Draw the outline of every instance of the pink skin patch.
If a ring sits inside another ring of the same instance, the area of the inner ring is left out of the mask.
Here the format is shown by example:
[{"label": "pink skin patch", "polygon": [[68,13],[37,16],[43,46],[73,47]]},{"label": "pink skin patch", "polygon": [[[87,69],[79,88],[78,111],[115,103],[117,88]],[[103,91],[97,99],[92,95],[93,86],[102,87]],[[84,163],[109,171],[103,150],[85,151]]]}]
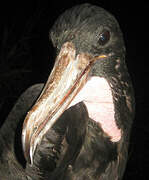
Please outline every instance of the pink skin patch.
[{"label": "pink skin patch", "polygon": [[80,91],[71,103],[68,108],[82,101],[84,102],[88,110],[89,117],[95,121],[100,123],[100,125],[105,133],[110,137],[112,142],[118,142],[121,138],[121,129],[118,128],[115,121],[114,112],[114,106],[111,89],[106,79],[95,76],[94,76],[90,78],[89,79],[85,85]]}]

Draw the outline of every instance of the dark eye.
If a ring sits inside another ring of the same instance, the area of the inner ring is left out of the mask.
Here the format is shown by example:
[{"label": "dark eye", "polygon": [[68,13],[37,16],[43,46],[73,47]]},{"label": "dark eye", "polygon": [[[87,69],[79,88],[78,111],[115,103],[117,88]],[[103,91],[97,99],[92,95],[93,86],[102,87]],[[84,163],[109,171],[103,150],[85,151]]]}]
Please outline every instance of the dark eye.
[{"label": "dark eye", "polygon": [[103,45],[102,46],[104,45],[109,41],[110,37],[110,32],[108,30],[104,30],[99,36],[99,40],[98,41],[99,45]]}]

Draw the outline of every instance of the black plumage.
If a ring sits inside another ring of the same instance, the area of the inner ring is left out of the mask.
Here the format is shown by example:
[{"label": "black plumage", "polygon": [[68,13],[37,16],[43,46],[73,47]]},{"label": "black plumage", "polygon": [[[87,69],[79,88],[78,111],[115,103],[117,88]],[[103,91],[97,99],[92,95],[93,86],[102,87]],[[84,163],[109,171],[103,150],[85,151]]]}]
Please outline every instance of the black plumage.
[{"label": "black plumage", "polygon": [[89,117],[88,110],[84,102],[80,102],[66,110],[56,122],[43,137],[40,145],[38,145],[34,155],[34,163],[26,162],[26,168],[21,167],[15,156],[15,150],[14,145],[16,130],[17,126],[21,123],[26,113],[31,107],[34,104],[42,89],[43,85],[35,85],[28,89],[21,97],[16,104],[6,120],[0,131],[0,170],[0,178],[5,179],[14,179],[18,180],[31,179],[72,180],[70,179],[83,180],[93,180],[97,179],[102,180],[109,180],[122,179],[127,160],[129,140],[130,133],[132,122],[134,115],[134,103],[133,90],[125,62],[125,48],[121,31],[117,22],[113,16],[102,8],[88,4],[82,4],[74,7],[64,12],[58,19],[53,26],[50,32],[50,37],[58,55],[63,44],[67,42],[71,42],[74,44],[76,51],[76,55],[83,52],[95,57],[100,54],[104,54],[108,57],[94,63],[93,64],[89,73],[89,76],[98,76],[106,79],[110,86],[113,98],[116,125],[122,130],[122,138],[117,142],[112,142],[107,134],[103,130],[99,124]]}]

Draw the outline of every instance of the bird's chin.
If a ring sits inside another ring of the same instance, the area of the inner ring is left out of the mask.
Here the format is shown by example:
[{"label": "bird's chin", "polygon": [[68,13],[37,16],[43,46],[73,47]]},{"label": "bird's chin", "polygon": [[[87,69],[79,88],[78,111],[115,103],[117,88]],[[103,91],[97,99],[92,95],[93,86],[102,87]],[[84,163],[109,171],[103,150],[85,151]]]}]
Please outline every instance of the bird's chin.
[{"label": "bird's chin", "polygon": [[76,56],[76,50],[74,46],[71,42],[66,42],[62,47],[60,52],[56,59],[54,67],[40,96],[37,100],[35,104],[32,108],[28,113],[24,121],[22,135],[22,141],[24,153],[26,160],[33,163],[33,157],[38,144],[40,144],[43,137],[65,110],[67,109],[74,98],[86,83],[88,78],[88,76],[92,65],[95,61],[108,57],[105,55],[101,55],[94,57],[86,53],[81,53]]}]

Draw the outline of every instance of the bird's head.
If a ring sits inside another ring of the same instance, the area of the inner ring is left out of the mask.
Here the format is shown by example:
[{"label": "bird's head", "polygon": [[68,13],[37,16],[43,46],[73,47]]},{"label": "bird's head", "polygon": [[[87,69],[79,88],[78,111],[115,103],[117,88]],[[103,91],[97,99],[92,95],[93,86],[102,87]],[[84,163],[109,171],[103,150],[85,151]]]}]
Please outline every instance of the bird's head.
[{"label": "bird's head", "polygon": [[[78,93],[83,87],[91,76],[97,76],[106,78],[114,88],[118,85],[119,93],[121,93],[122,89],[121,87],[127,77],[122,75],[127,73],[127,69],[125,65],[125,46],[120,28],[115,18],[110,13],[99,7],[88,4],[84,4],[72,8],[66,11],[57,19],[50,32],[50,39],[56,49],[57,55],[54,67],[42,92],[36,103],[28,113],[25,119],[23,127],[22,139],[24,152],[26,159],[29,159],[33,163],[34,154],[37,147],[46,133],[53,125],[61,115],[69,106]],[[127,105],[128,109],[132,109],[128,99]]]},{"label": "bird's head", "polygon": [[[50,40],[52,40],[53,45],[56,49],[58,55],[64,43],[72,43],[74,47],[75,51],[75,56],[83,53],[97,59],[99,59],[95,57],[101,56],[100,60],[102,59],[102,61],[95,61],[92,65],[98,63],[100,67],[98,69],[98,75],[104,76],[104,71],[109,71],[111,65],[111,71],[114,71],[114,66],[118,63],[114,60],[120,57],[125,56],[125,47],[123,39],[123,36],[118,23],[114,16],[102,8],[88,4],[84,4],[80,6],[75,6],[75,7],[64,12],[57,20],[53,26],[50,32]],[[120,59],[123,61],[123,58]],[[107,70],[104,69],[107,67]]]}]

